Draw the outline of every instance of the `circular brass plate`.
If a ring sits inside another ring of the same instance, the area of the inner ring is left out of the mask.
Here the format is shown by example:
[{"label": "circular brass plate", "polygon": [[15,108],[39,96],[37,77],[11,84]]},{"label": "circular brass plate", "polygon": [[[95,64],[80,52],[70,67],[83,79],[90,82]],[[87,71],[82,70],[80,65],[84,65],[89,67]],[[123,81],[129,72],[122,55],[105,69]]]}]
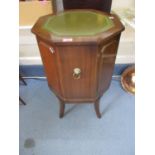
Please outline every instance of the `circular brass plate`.
[{"label": "circular brass plate", "polygon": [[135,66],[131,66],[126,69],[125,70],[121,76],[121,83],[124,90],[130,93],[135,94]]}]

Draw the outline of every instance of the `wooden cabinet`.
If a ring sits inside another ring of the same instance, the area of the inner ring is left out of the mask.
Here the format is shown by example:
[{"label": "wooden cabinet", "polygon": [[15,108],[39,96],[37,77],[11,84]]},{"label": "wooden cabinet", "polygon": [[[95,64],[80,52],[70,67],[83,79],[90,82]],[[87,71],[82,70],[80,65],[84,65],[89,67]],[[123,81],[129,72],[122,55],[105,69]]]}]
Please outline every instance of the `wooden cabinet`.
[{"label": "wooden cabinet", "polygon": [[[118,20],[117,16],[97,11],[91,10],[76,10],[74,11],[69,11],[58,14],[53,16],[49,15],[42,17],[38,20],[32,29],[32,31],[36,36],[38,43],[48,82],[48,84],[51,89],[56,95],[60,101],[60,116],[61,118],[64,114],[65,103],[94,103],[95,110],[98,117],[100,118],[101,116],[99,109],[99,101],[104,92],[107,90],[110,84],[112,76],[118,46],[121,33],[124,29],[123,25]],[[89,23],[91,19],[91,15],[93,20],[95,20],[90,22],[96,22],[97,25],[90,25]],[[85,13],[92,14],[85,17]],[[81,14],[84,14],[80,21]],[[90,29],[90,33],[86,29]],[[58,18],[58,26],[57,23],[57,16]],[[61,17],[66,16],[65,19]],[[53,19],[54,23],[51,23]],[[81,24],[78,22],[82,22]]]}]

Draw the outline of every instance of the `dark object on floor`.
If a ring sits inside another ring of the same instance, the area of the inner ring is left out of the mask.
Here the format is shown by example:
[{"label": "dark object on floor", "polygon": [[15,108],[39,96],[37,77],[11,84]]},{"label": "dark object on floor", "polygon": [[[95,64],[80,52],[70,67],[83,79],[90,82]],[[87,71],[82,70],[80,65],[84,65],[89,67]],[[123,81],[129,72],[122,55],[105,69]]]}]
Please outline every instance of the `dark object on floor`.
[{"label": "dark object on floor", "polygon": [[[26,84],[27,86],[27,84],[21,75],[20,73],[19,76],[19,80],[23,82],[25,86]],[[24,105],[26,105],[26,104],[20,96],[19,97],[19,101]]]},{"label": "dark object on floor", "polygon": [[125,69],[125,70],[122,74],[121,79],[121,83],[124,90],[133,94],[135,94],[135,66],[133,66],[135,65],[131,66]]},{"label": "dark object on floor", "polygon": [[98,118],[102,117],[99,110],[99,100],[109,87],[111,82],[112,75],[120,37],[121,33],[125,28],[119,20],[117,16],[94,10],[82,10],[73,10],[61,12],[61,16],[59,14],[52,16],[53,15],[48,15],[40,18],[34,26],[33,25],[32,31],[36,36],[38,43],[42,59],[44,65],[49,87],[56,95],[60,101],[60,118],[64,116],[65,103],[90,103],[94,104],[95,111]]},{"label": "dark object on floor", "polygon": [[35,140],[33,138],[29,138],[25,140],[24,147],[27,148],[34,148],[35,146]]}]

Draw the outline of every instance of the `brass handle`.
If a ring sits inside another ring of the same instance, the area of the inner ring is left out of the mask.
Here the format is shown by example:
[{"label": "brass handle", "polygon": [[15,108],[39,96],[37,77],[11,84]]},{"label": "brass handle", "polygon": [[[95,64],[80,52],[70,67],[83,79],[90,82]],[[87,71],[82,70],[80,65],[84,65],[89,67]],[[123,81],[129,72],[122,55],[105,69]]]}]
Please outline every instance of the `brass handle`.
[{"label": "brass handle", "polygon": [[81,74],[81,69],[79,68],[74,68],[73,71],[73,75],[74,79],[79,79]]},{"label": "brass handle", "polygon": [[50,52],[53,54],[55,52],[53,48],[51,47],[49,47]]},{"label": "brass handle", "polygon": [[48,48],[51,53],[53,54],[55,52],[53,47],[52,47],[41,41],[39,43],[43,45],[44,47]]}]

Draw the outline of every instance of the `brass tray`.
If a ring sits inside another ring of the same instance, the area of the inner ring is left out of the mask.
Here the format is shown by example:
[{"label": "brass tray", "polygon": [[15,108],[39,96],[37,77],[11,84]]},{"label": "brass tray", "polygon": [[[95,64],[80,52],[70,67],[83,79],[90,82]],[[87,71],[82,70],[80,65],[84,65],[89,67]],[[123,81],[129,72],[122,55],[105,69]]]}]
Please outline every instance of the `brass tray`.
[{"label": "brass tray", "polygon": [[125,70],[122,74],[121,77],[121,83],[124,90],[130,93],[135,94],[135,66],[133,66],[135,65],[131,66],[126,69]]}]

